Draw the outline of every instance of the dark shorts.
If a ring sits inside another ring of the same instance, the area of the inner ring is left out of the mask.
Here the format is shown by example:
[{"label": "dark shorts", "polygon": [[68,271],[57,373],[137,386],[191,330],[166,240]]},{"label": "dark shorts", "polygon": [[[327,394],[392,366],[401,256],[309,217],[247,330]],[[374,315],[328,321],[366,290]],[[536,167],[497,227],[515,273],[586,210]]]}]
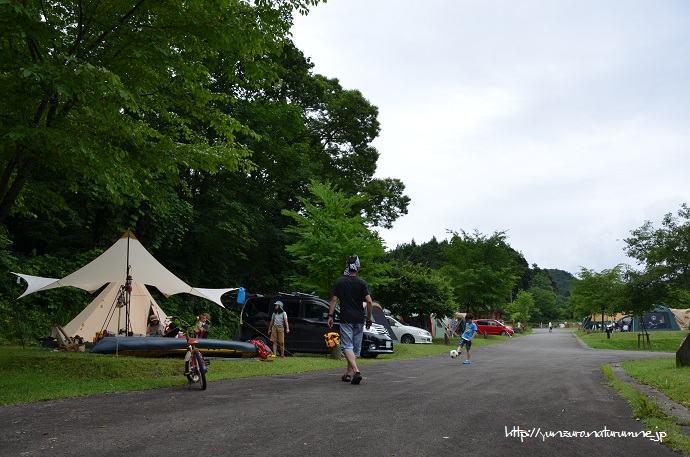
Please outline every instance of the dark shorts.
[{"label": "dark shorts", "polygon": [[471,348],[472,342],[468,340],[461,338],[459,345],[459,346],[461,349],[464,345],[469,351]]}]

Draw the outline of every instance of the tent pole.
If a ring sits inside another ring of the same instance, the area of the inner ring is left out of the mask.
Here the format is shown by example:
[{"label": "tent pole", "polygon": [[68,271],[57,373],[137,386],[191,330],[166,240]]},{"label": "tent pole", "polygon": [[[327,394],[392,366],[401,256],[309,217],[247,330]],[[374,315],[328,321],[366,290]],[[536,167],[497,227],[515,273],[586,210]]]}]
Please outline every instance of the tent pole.
[{"label": "tent pole", "polygon": [[126,296],[125,297],[125,308],[126,312],[125,319],[126,319],[125,326],[125,336],[129,336],[130,324],[130,303],[132,287],[131,267],[130,262],[130,242],[131,238],[129,236],[127,239],[126,270],[126,274],[125,289]]},{"label": "tent pole", "polygon": [[121,312],[121,308],[122,307],[118,308],[118,323],[117,328],[118,330],[115,337],[116,337],[116,350],[115,354],[117,358],[119,355],[119,336],[120,322]]}]

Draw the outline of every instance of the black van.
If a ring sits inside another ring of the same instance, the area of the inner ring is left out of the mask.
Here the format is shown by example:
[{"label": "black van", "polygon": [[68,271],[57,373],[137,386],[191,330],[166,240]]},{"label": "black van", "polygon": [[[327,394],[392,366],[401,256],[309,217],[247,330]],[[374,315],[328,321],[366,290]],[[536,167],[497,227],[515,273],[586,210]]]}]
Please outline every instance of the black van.
[{"label": "black van", "polygon": [[[283,309],[287,313],[290,331],[285,337],[285,348],[288,353],[329,353],[324,337],[326,333],[339,331],[339,311],[336,307],[333,329],[329,329],[327,325],[329,306],[328,302],[314,295],[300,293],[282,294],[270,296],[247,294],[240,318],[240,323],[237,339],[241,341],[256,340],[261,341],[268,347],[272,349],[272,344],[269,340],[268,327],[274,308],[273,304],[279,300],[284,304]],[[373,324],[369,330],[365,330],[363,338],[361,356],[365,358],[374,358],[380,354],[393,353],[393,342],[383,325]]]}]

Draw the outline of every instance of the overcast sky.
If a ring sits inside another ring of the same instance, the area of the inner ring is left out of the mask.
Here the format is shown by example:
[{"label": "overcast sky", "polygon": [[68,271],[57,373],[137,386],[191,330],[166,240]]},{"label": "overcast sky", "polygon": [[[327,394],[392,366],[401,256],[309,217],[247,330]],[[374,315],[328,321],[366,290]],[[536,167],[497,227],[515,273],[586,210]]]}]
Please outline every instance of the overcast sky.
[{"label": "overcast sky", "polygon": [[314,8],[307,17],[296,17],[292,35],[297,46],[315,63],[314,72],[339,79],[345,89],[358,89],[378,109],[381,132],[374,144],[380,154],[376,176],[402,179],[411,202],[408,214],[396,221],[393,229],[380,231],[389,249],[403,243],[449,239],[448,230],[490,234],[506,230],[509,244],[531,264],[578,273],[581,267],[601,271],[622,263],[635,264],[623,251],[623,239],[649,219],[657,228],[664,214],[677,211],[681,203],[690,202],[690,10],[688,0],[423,0],[331,0]]}]

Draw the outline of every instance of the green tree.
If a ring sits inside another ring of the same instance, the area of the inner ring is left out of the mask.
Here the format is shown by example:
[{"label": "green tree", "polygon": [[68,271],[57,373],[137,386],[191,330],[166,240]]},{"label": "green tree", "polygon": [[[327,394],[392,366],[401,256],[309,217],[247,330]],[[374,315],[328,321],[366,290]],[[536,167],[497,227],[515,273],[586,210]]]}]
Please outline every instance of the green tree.
[{"label": "green tree", "polygon": [[624,307],[622,311],[631,313],[641,318],[645,312],[651,310],[657,305],[665,302],[684,303],[688,303],[687,291],[671,288],[668,283],[655,275],[656,271],[650,272],[642,272],[630,270],[626,272],[625,294]]},{"label": "green tree", "polygon": [[448,262],[445,256],[445,251],[449,241],[445,240],[439,243],[435,236],[429,241],[421,244],[417,244],[414,239],[410,243],[406,243],[399,245],[387,252],[386,259],[389,261],[395,260],[402,261],[408,261],[415,264],[424,265],[435,270],[440,270],[440,268]]},{"label": "green tree", "polygon": [[233,0],[109,1],[106,6],[73,0],[53,2],[11,0],[0,2],[0,200],[0,225],[10,213],[28,215],[40,212],[50,214],[67,207],[62,198],[41,182],[34,181],[35,176],[57,174],[71,192],[89,191],[86,181],[118,203],[128,200],[156,204],[145,191],[162,177],[176,177],[181,167],[200,171],[237,170],[248,165],[249,149],[235,140],[238,133],[251,134],[248,128],[218,108],[237,94],[214,91],[210,71],[211,65],[245,86],[261,84],[276,77],[274,70],[261,57],[268,53],[278,55],[287,39],[294,9],[303,13],[319,0],[243,1]]},{"label": "green tree", "polygon": [[346,259],[352,255],[358,255],[362,264],[360,275],[369,283],[370,287],[374,289],[386,279],[383,275],[385,268],[380,262],[385,252],[382,241],[378,234],[368,229],[362,215],[352,210],[362,197],[358,196],[348,197],[327,184],[313,183],[308,187],[313,196],[311,200],[300,198],[303,208],[299,211],[284,210],[283,214],[292,218],[296,223],[286,228],[286,232],[297,235],[297,241],[285,247],[293,258],[295,272],[289,277],[295,286],[307,291],[316,291],[319,296],[328,297],[334,281],[343,274]]},{"label": "green tree", "polygon": [[535,321],[552,320],[559,318],[559,311],[556,306],[556,296],[552,280],[546,271],[540,270],[532,277],[529,283],[529,287],[528,291],[532,297],[534,302],[534,308],[532,315]]},{"label": "green tree", "polygon": [[661,228],[655,229],[650,221],[646,221],[643,226],[631,232],[631,237],[624,240],[627,244],[624,250],[628,256],[636,260],[641,269],[639,272],[631,271],[629,275],[630,286],[641,295],[630,297],[643,308],[650,309],[655,304],[663,303],[673,306],[686,307],[690,302],[687,291],[690,290],[690,209],[686,204],[682,204],[675,217],[672,213],[666,214],[663,219]]},{"label": "green tree", "polygon": [[534,309],[535,311],[535,301],[530,292],[521,290],[519,291],[515,300],[511,303],[505,306],[505,311],[509,319],[513,321],[525,323],[529,322],[532,316],[531,314]]},{"label": "green tree", "polygon": [[582,317],[598,313],[611,315],[623,310],[627,307],[628,290],[625,281],[625,270],[621,264],[612,269],[597,272],[583,268],[572,285],[568,305],[572,310],[575,317]]},{"label": "green tree", "polygon": [[454,289],[456,299],[469,310],[479,311],[500,308],[509,301],[513,289],[516,285],[521,273],[519,256],[506,242],[505,232],[496,232],[490,236],[486,236],[476,231],[471,235],[461,230],[460,234],[452,231],[452,237],[445,250],[445,256],[449,261],[440,271],[449,278]]},{"label": "green tree", "polygon": [[[190,192],[182,197],[194,208],[190,229],[176,255],[171,252],[170,258],[179,262],[190,256],[186,252],[203,251],[203,261],[198,266],[200,279],[219,277],[261,292],[276,292],[291,287],[286,278],[294,271],[290,257],[284,247],[296,241],[295,234],[283,231],[292,219],[281,214],[283,210],[300,212],[302,208],[301,198],[310,198],[307,186],[312,180],[323,182],[336,175],[341,184],[334,184],[344,195],[360,197],[351,210],[361,213],[369,227],[388,226],[405,211],[409,198],[403,195],[404,185],[398,180],[372,178],[378,154],[372,154],[370,142],[378,132],[377,110],[357,91],[345,91],[337,82],[312,73],[312,65],[293,44],[284,46],[280,55],[267,54],[264,58],[276,67],[281,83],[267,86],[245,88],[245,98],[221,106],[225,113],[251,128],[252,135],[237,134],[238,139],[253,151],[252,168],[245,173],[222,171],[215,174],[191,171],[184,177]],[[233,81],[226,81],[220,73],[217,79],[218,90],[235,91]],[[338,133],[327,130],[338,127],[325,121],[336,116],[344,131]],[[332,154],[340,155],[341,149],[350,152],[347,167]],[[210,259],[218,259],[212,271],[205,267]],[[324,136],[329,137],[328,147],[324,147]]]},{"label": "green tree", "polygon": [[453,316],[457,309],[457,305],[453,299],[453,290],[448,280],[437,272],[426,267],[408,262],[395,261],[388,264],[386,283],[379,286],[373,292],[375,300],[380,302],[384,307],[396,315],[409,316],[415,314],[426,316],[435,315],[439,317]]},{"label": "green tree", "polygon": [[362,194],[368,197],[356,203],[356,209],[361,211],[370,226],[391,228],[394,221],[406,213],[410,200],[404,193],[405,187],[401,180],[390,178],[381,179],[374,177],[379,154],[372,143],[379,133],[378,108],[370,103],[360,91],[343,89],[338,79],[314,75],[308,87],[314,91],[311,97],[303,97],[306,123],[310,133],[310,170],[323,182],[329,182],[348,195]]},{"label": "green tree", "polygon": [[547,269],[546,271],[552,279],[555,286],[556,300],[556,306],[559,311],[559,316],[564,319],[571,319],[574,317],[567,306],[567,304],[570,294],[571,283],[575,278],[572,274],[563,270],[553,269]]}]

